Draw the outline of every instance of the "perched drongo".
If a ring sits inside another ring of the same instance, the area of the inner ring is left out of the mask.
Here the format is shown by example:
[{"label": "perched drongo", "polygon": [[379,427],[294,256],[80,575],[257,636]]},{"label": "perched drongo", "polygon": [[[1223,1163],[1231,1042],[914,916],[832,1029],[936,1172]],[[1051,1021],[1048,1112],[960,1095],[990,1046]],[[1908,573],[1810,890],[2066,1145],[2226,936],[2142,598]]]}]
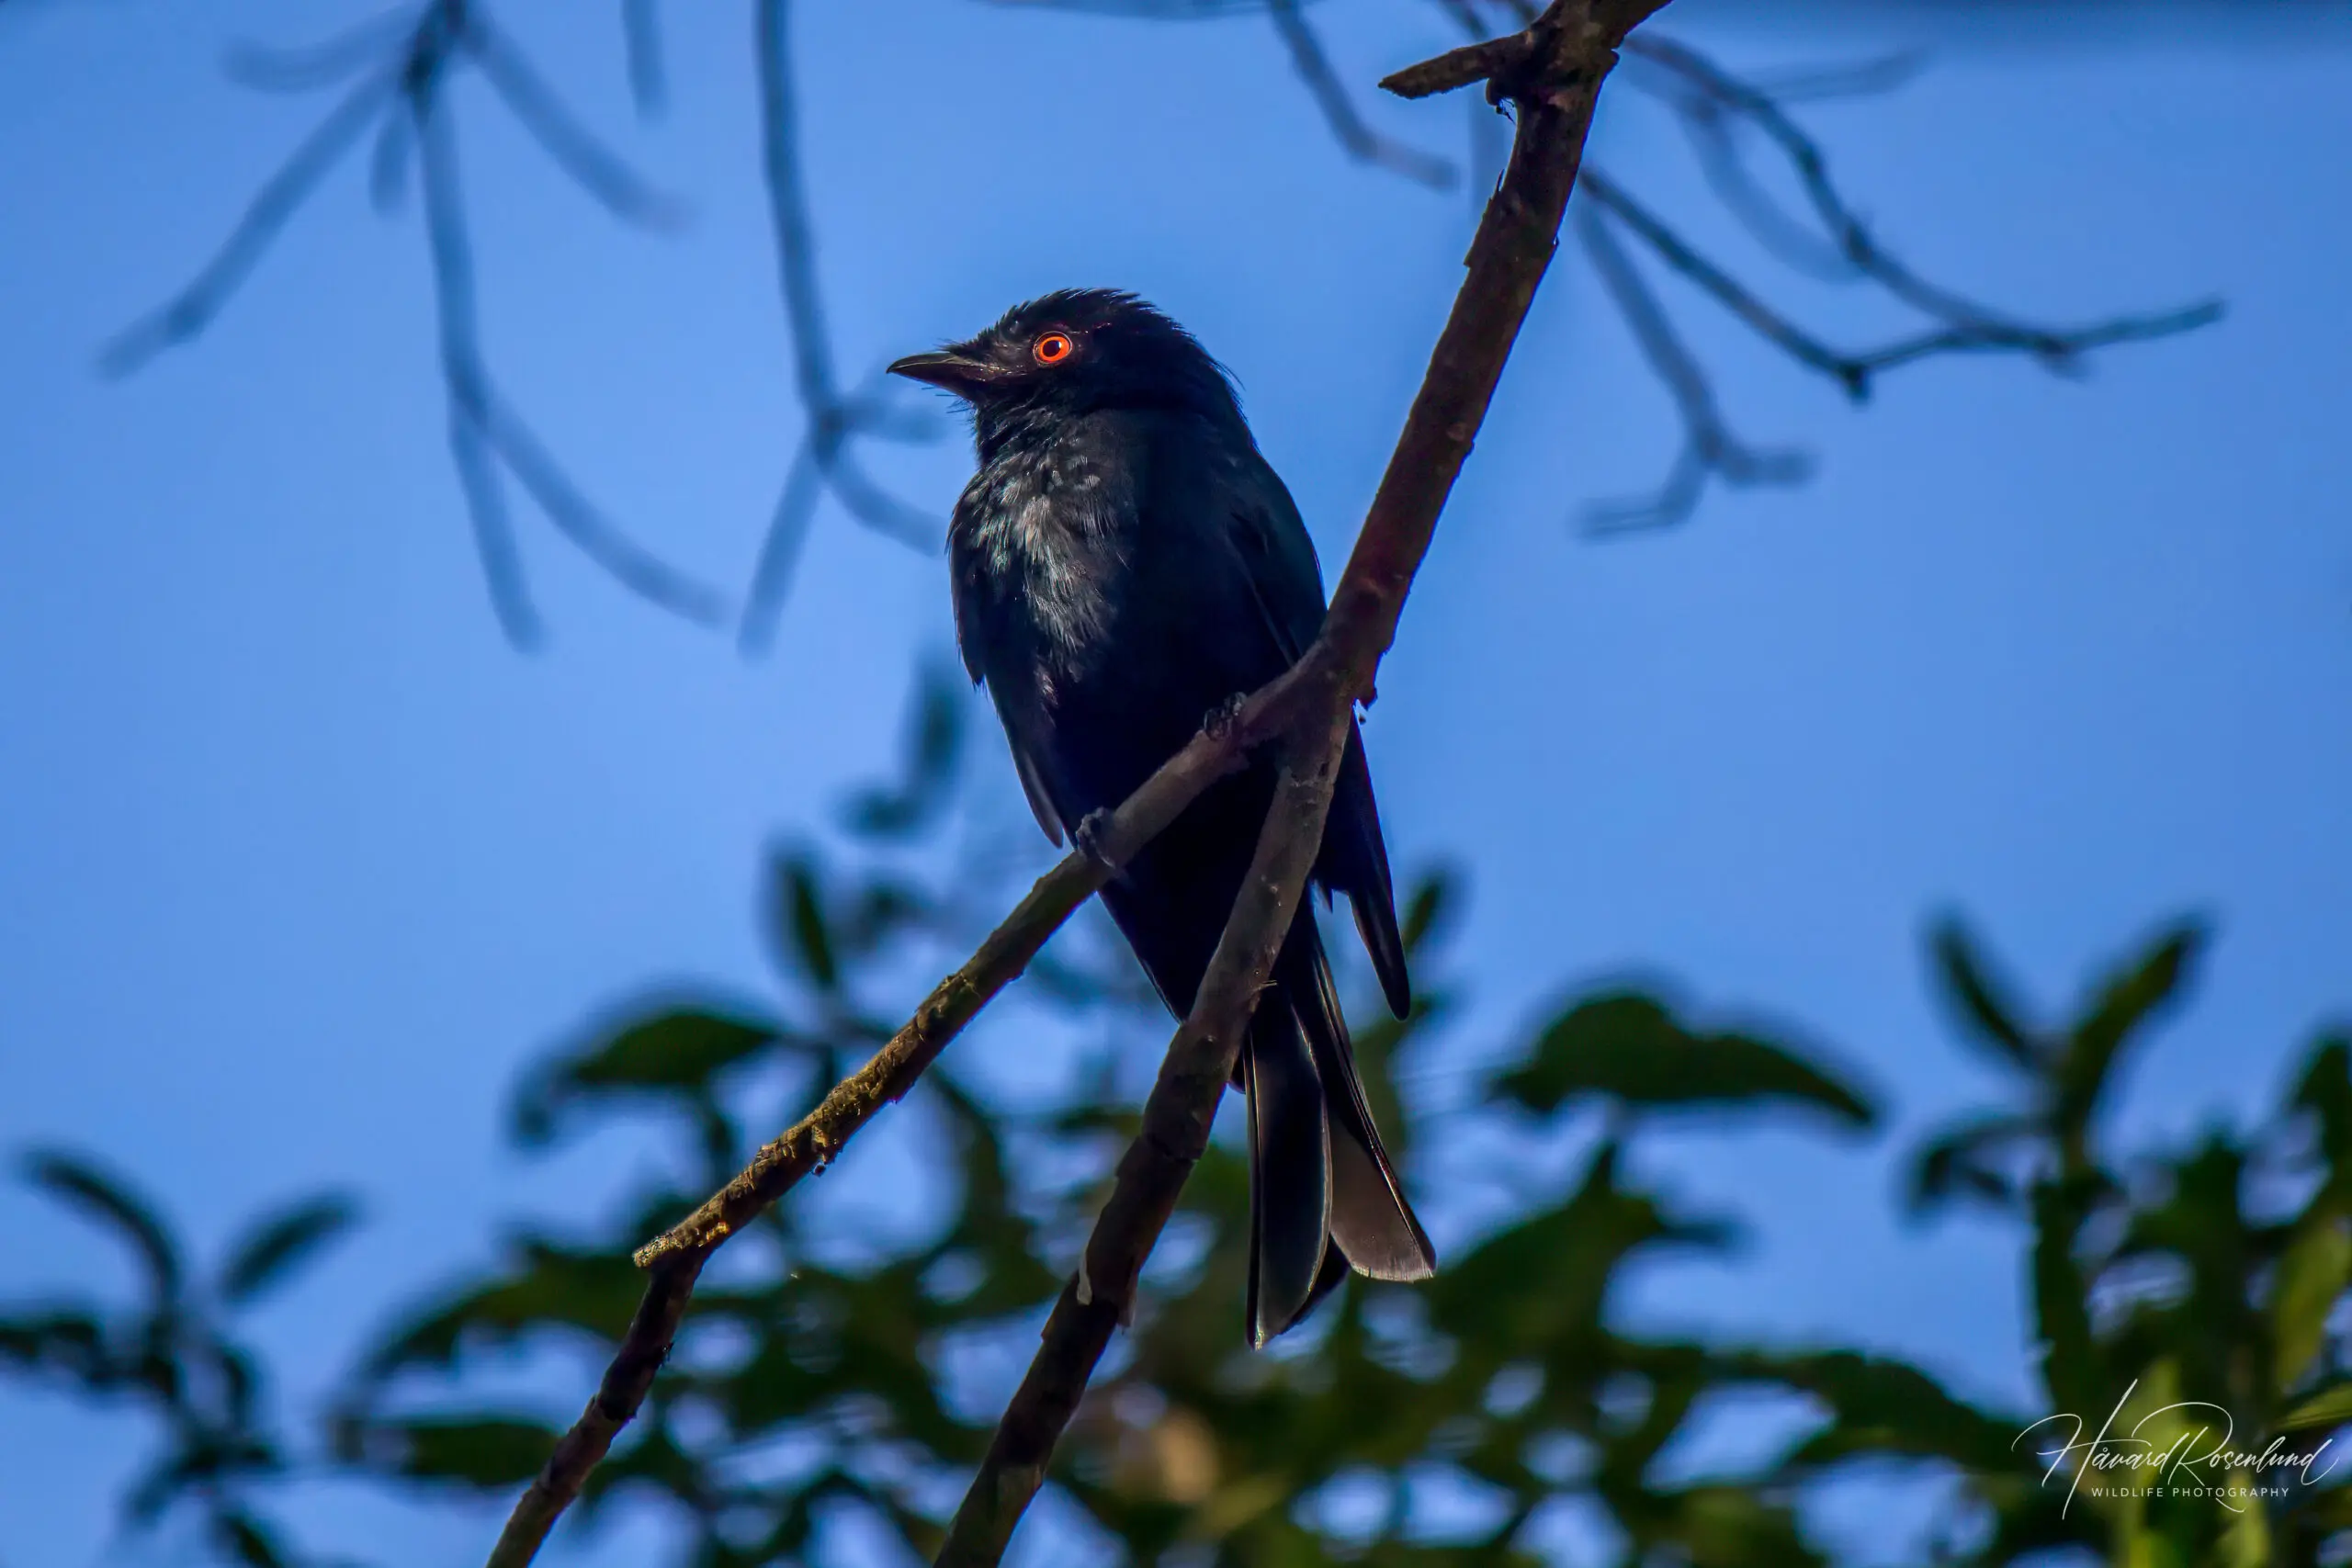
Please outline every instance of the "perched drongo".
[{"label": "perched drongo", "polygon": [[[1292,497],[1258,449],[1224,369],[1180,325],[1129,294],[1069,289],[1017,307],[972,340],[896,361],[891,371],[951,391],[971,405],[979,467],[954,509],[949,547],[958,641],[969,672],[993,697],[1029,804],[1055,843],[1093,812],[1115,807],[1192,737],[1214,709],[1282,674],[1316,637],[1326,606],[1317,559]],[[1427,1277],[1435,1258],[1373,1125],[1313,910],[1302,903],[1248,1031],[1236,1072],[1248,1101],[1251,1179],[1248,1329],[1256,1345],[1294,1325],[1350,1269],[1389,1280]],[[1215,784],[1103,887],[1102,900],[1170,1010],[1189,1011],[1249,865],[1273,793],[1274,769],[1262,758]],[[1410,996],[1387,859],[1361,738],[1352,722],[1313,879],[1326,893],[1345,893],[1391,1010],[1403,1016]]]}]

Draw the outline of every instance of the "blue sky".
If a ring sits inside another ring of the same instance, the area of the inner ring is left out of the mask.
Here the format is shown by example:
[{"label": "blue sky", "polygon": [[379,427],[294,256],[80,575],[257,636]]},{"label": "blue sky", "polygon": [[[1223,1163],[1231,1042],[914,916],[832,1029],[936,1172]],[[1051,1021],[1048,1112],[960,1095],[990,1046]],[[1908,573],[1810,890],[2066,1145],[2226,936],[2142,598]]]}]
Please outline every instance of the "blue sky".
[{"label": "blue sky", "polygon": [[[1668,976],[1703,1010],[1795,1021],[1887,1095],[1901,1135],[1990,1089],[1952,1048],[1922,986],[1921,922],[1957,905],[2052,1009],[2164,915],[2207,910],[2222,933],[2191,1011],[2163,1032],[2135,1081],[2126,1126],[2165,1135],[2262,1106],[2316,1022],[2352,1006],[2352,311],[2346,309],[2352,56],[2338,37],[2235,49],[2191,28],[2120,48],[2016,48],[1944,25],[1844,18],[1808,36],[1715,6],[1684,29],[1738,65],[1807,63],[1927,41],[1933,68],[1897,96],[1815,112],[1840,175],[1886,235],[1937,278],[2056,321],[2223,295],[2229,320],[2193,338],[2112,352],[2078,383],[1993,357],[1916,368],[1856,411],[1668,285],[1746,434],[1814,447],[1822,471],[1803,490],[1712,496],[1689,528],[1600,546],[1576,533],[1578,506],[1651,483],[1676,440],[1670,412],[1572,251],[1545,287],[1416,592],[1368,731],[1398,857],[1464,864],[1474,898],[1458,950],[1476,1002],[1451,1048],[1467,1062],[1573,984],[1627,970]],[[261,1321],[303,1394],[331,1374],[375,1311],[478,1255],[497,1215],[573,1203],[616,1179],[580,1159],[526,1168],[500,1146],[514,1070],[600,1001],[668,976],[763,985],[752,907],[760,848],[889,759],[910,663],[952,636],[941,562],[823,515],[772,653],[757,662],[624,596],[523,508],[525,551],[552,643],[526,660],[499,640],[447,465],[416,215],[374,215],[356,168],[334,180],[206,340],[119,384],[93,374],[96,346],[184,278],[323,104],[232,90],[215,66],[231,38],[299,41],[361,8],[244,0],[232,6],[33,6],[0,26],[0,1146],[62,1141],[122,1166],[208,1243],[289,1190],[341,1181],[368,1195],[370,1226]],[[805,9],[804,116],[840,358],[852,375],[983,322],[1013,299],[1080,281],[1132,286],[1183,319],[1238,373],[1252,422],[1332,563],[1343,557],[1456,281],[1471,206],[1346,163],[1261,22],[1161,28],[938,2]],[[758,175],[741,8],[673,8],[671,114],[629,125],[615,28],[516,5],[506,18],[554,79],[692,209],[678,235],[616,231],[469,88],[461,102],[490,351],[509,391],[594,495],[673,560],[740,588],[797,432]],[[1648,1159],[1678,1190],[1757,1215],[1761,1240],[1735,1272],[1691,1269],[1647,1281],[1634,1308],[1786,1337],[1833,1333],[1917,1355],[1976,1393],[2023,1390],[2014,1253],[1993,1231],[1899,1229],[1886,1151],[1769,1134],[1657,1143]],[[0,1561],[74,1564],[101,1553],[128,1425],[0,1393]],[[1704,234],[1721,235],[1670,124],[1621,90],[1593,155]],[[0,1296],[121,1275],[103,1244],[6,1185]],[[1337,64],[1360,83],[1451,43],[1431,8],[1399,3],[1325,10]],[[898,492],[943,513],[969,462],[955,440],[879,462]],[[408,1557],[478,1551],[486,1516],[383,1514]],[[1376,106],[1389,132],[1459,156],[1464,105]],[[1859,340],[1897,320],[1826,288],[1784,293],[1831,333]]]}]

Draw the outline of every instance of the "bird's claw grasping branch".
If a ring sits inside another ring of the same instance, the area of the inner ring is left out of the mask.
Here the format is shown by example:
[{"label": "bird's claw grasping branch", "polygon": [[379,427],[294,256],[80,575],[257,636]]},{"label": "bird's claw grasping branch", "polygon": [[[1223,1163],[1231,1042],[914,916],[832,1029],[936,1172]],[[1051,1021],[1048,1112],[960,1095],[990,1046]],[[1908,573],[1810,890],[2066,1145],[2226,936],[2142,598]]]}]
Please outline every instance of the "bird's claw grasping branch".
[{"label": "bird's claw grasping branch", "polygon": [[1119,864],[1112,859],[1105,844],[1111,819],[1108,812],[1099,808],[1083,816],[1071,830],[1070,838],[1073,847],[1107,875],[1116,875]]},{"label": "bird's claw grasping branch", "polygon": [[1207,712],[1203,720],[1202,729],[1212,735],[1222,737],[1235,725],[1247,703],[1247,694],[1237,693],[1230,695]]}]

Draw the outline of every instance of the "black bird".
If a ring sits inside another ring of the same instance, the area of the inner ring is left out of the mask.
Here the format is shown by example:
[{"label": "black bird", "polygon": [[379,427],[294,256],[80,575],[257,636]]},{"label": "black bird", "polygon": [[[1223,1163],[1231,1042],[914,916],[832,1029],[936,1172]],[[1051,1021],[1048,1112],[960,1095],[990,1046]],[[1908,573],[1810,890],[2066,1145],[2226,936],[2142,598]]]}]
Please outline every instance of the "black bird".
[{"label": "black bird", "polygon": [[[991,694],[1031,807],[1054,843],[1096,810],[1115,807],[1193,736],[1214,708],[1279,676],[1316,638],[1326,606],[1317,559],[1295,502],[1256,446],[1225,370],[1178,324],[1128,293],[1069,289],[1017,307],[972,340],[895,362],[890,371],[949,390],[971,405],[979,468],[956,505],[949,535],[957,637],[969,673]],[[1248,1331],[1258,1346],[1298,1322],[1350,1268],[1378,1279],[1412,1280],[1431,1274],[1435,1258],[1373,1126],[1313,910],[1302,903],[1248,1032],[1236,1077],[1247,1095],[1252,1173]],[[1213,786],[1102,890],[1105,905],[1172,1013],[1189,1011],[1250,859],[1273,792],[1273,769],[1262,761]],[[1391,1009],[1402,1017],[1410,997],[1390,874],[1361,738],[1352,726],[1313,877],[1325,895],[1345,893]]]}]

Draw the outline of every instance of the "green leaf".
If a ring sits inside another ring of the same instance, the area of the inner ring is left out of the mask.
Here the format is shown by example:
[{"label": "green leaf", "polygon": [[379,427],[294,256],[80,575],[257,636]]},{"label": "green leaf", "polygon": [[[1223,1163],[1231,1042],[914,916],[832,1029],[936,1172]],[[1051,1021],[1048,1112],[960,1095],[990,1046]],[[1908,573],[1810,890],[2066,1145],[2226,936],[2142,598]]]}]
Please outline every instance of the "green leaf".
[{"label": "green leaf", "polygon": [[1599,1332],[1610,1287],[1629,1258],[1672,1249],[1722,1253],[1738,1240],[1735,1227],[1718,1219],[1674,1213],[1650,1194],[1620,1184],[1620,1147],[1605,1142],[1594,1154],[1577,1190],[1566,1202],[1527,1214],[1442,1265],[1437,1276],[1415,1291],[1442,1331],[1499,1362]]},{"label": "green leaf", "polygon": [[2319,1125],[2319,1141],[2334,1183],[2352,1189],[2352,1041],[2342,1035],[2327,1035],[2314,1043],[2291,1100],[2295,1108],[2312,1112]]},{"label": "green leaf", "polygon": [[2183,919],[2156,940],[2139,958],[2108,978],[2089,1009],[2073,1027],[2056,1066],[2052,1131],[2063,1139],[2082,1137],[2090,1124],[2121,1049],[2177,990],[2208,937],[2202,925]]},{"label": "green leaf", "polygon": [[1997,979],[1957,916],[1947,916],[1939,921],[1931,934],[1930,944],[1942,990],[1968,1028],[1967,1038],[1991,1050],[2005,1065],[2035,1069],[2041,1051],[2019,1019],[2017,1005]]},{"label": "green leaf", "polygon": [[2047,1394],[2055,1409],[2083,1413],[2097,1405],[2101,1380],[2091,1324],[2088,1284],[2076,1259],[2076,1247],[2097,1191],[2088,1180],[2079,1179],[2043,1181],[2033,1190],[2032,1205],[2034,1233],[2031,1263],[2033,1332]]},{"label": "green leaf", "polygon": [[215,1514],[210,1522],[215,1543],[226,1556],[251,1568],[287,1568],[291,1562],[268,1525],[248,1513],[232,1508]]},{"label": "green leaf", "polygon": [[827,919],[820,886],[821,873],[811,852],[804,848],[779,854],[772,860],[770,869],[770,900],[775,943],[786,970],[826,995],[838,991],[841,982],[841,965]]},{"label": "green leaf", "polygon": [[115,1230],[139,1253],[148,1274],[153,1298],[159,1306],[177,1301],[184,1274],[179,1251],[155,1212],[119,1181],[91,1163],[61,1151],[36,1151],[27,1158],[28,1175],[32,1183]]},{"label": "green leaf", "polygon": [[2352,1421],[2352,1378],[2333,1384],[2316,1393],[2295,1407],[2278,1423],[2279,1429],[2290,1432],[2318,1427],[2335,1427]]},{"label": "green leaf", "polygon": [[278,1283],[322,1247],[357,1223],[357,1203],[347,1195],[329,1193],[313,1197],[256,1222],[232,1246],[219,1278],[220,1299],[232,1305],[247,1303]]},{"label": "green leaf", "polygon": [[1834,1420],[1804,1438],[1788,1459],[1791,1464],[1817,1467],[1850,1458],[1890,1454],[1949,1461],[1964,1472],[1989,1476],[2018,1468],[2017,1438],[2026,1418],[1984,1410],[1952,1395],[1931,1374],[1905,1362],[1847,1350],[1782,1358],[1758,1355],[1740,1361],[1742,1368],[1815,1394],[1829,1405]]},{"label": "green leaf", "polygon": [[565,1248],[533,1239],[507,1271],[476,1282],[393,1325],[361,1361],[363,1377],[377,1382],[406,1370],[430,1368],[455,1371],[466,1350],[510,1346],[536,1333],[577,1329],[610,1345],[621,1340],[643,1295],[645,1277],[632,1263],[626,1245],[612,1253]]},{"label": "green leaf", "polygon": [[930,824],[953,795],[952,787],[962,749],[966,700],[953,671],[943,663],[927,663],[918,674],[914,707],[905,743],[904,778],[894,787],[864,789],[852,797],[843,817],[851,832],[871,839],[898,840],[913,835]]},{"label": "green leaf", "polygon": [[1631,1106],[1685,1109],[1780,1104],[1821,1111],[1857,1126],[1871,1125],[1877,1112],[1859,1090],[1786,1048],[1746,1032],[1692,1033],[1675,1021],[1663,1004],[1648,996],[1623,991],[1580,1002],[1557,1018],[1534,1040],[1522,1065],[1501,1076],[1489,1094],[1546,1115],[1570,1101],[1595,1097]]},{"label": "green leaf", "polygon": [[2310,1216],[2301,1225],[2279,1261],[2270,1303],[2275,1359],[2273,1374],[2275,1387],[2281,1395],[2292,1390],[2308,1372],[2324,1343],[2327,1318],[2352,1278],[2352,1233],[2342,1215],[2330,1209]]},{"label": "green leaf", "polygon": [[670,1003],[642,1003],[623,1011],[619,1021],[592,1032],[590,1043],[572,1054],[556,1058],[527,1077],[516,1096],[512,1120],[517,1137],[527,1145],[546,1142],[553,1134],[559,1115],[569,1105],[595,1096],[616,1093],[704,1091],[720,1072],[779,1040],[782,1026],[749,1008],[734,1005],[729,998],[704,997]]},{"label": "green leaf", "polygon": [[1459,873],[1441,866],[1419,877],[1409,890],[1400,923],[1400,940],[1409,957],[1439,932],[1462,900]]},{"label": "green leaf", "polygon": [[372,1422],[362,1440],[362,1453],[371,1469],[413,1480],[447,1482],[484,1488],[509,1487],[535,1477],[554,1450],[560,1432],[536,1419],[495,1415],[455,1415]]},{"label": "green leaf", "polygon": [[1907,1205],[1915,1214],[1931,1213],[1961,1197],[1969,1197],[2005,1208],[2018,1197],[2015,1181],[2000,1161],[2007,1152],[2039,1134],[2034,1119],[2008,1113],[1988,1111],[1947,1123],[1920,1146],[1913,1156],[1906,1197]]}]

